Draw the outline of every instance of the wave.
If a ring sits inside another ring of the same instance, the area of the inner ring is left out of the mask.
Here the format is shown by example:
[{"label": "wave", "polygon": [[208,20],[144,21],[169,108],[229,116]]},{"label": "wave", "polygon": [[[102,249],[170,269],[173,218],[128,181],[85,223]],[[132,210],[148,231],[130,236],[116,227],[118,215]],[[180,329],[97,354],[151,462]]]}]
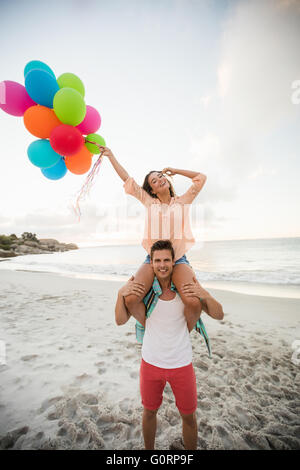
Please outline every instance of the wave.
[{"label": "wave", "polygon": [[203,281],[240,281],[252,283],[276,284],[289,285],[300,285],[300,277],[299,272],[294,272],[282,270],[273,271],[267,270],[255,270],[223,272],[207,272],[196,270],[197,277]]},{"label": "wave", "polygon": [[[98,279],[110,279],[123,280],[135,273],[138,268],[136,265],[92,265],[39,263],[36,261],[25,262],[24,258],[22,262],[12,261],[4,262],[0,264],[0,269],[46,272],[69,276],[73,276],[85,278]],[[251,283],[278,284],[287,285],[300,285],[300,275],[298,271],[286,270],[287,269],[269,270],[258,269],[254,270],[220,271],[222,272],[205,271],[194,268],[195,272],[199,281],[241,281]]]}]

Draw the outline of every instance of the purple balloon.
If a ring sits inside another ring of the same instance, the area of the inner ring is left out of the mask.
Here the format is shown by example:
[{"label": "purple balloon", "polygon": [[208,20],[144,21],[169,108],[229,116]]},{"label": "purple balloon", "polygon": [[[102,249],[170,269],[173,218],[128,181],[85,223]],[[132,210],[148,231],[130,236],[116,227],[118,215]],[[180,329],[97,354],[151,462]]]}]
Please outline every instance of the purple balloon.
[{"label": "purple balloon", "polygon": [[86,109],[86,114],[84,119],[80,124],[76,126],[77,128],[82,134],[87,135],[91,133],[95,133],[100,127],[101,123],[101,118],[99,112],[93,107],[87,104]]},{"label": "purple balloon", "polygon": [[37,104],[31,99],[26,90],[24,86],[16,82],[7,80],[0,83],[0,108],[7,113],[11,115],[18,116],[23,116],[26,110],[30,107]]}]

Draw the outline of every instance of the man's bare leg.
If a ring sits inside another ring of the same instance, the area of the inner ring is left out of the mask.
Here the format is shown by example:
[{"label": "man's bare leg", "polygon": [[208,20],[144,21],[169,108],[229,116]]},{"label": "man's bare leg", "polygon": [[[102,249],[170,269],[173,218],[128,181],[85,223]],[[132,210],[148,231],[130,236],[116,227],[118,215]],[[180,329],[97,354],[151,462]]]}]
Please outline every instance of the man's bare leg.
[{"label": "man's bare leg", "polygon": [[197,428],[196,413],[194,412],[193,414],[187,415],[181,414],[182,420],[182,426],[183,438],[185,449],[186,450],[196,450],[197,448],[197,438],[198,432]]},{"label": "man's bare leg", "polygon": [[157,423],[157,419],[156,417],[158,409],[156,410],[151,410],[144,408],[142,420],[143,436],[144,438],[145,450],[154,450],[155,439]]}]

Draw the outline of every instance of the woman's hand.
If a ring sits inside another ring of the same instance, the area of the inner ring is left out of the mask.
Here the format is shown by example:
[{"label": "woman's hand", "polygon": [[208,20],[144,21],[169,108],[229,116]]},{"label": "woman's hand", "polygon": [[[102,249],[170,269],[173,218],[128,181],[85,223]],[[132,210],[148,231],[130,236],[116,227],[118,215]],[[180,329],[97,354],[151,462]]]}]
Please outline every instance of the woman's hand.
[{"label": "woman's hand", "polygon": [[203,288],[195,277],[193,277],[193,283],[189,283],[183,284],[182,289],[183,294],[188,297],[190,297],[194,296],[203,299],[207,297],[208,292]]},{"label": "woman's hand", "polygon": [[127,282],[119,291],[120,295],[124,296],[125,297],[132,294],[143,297],[145,296],[145,287],[143,283],[141,283],[134,281],[134,276],[132,275],[130,279]]},{"label": "woman's hand", "polygon": [[174,168],[168,167],[166,169],[165,167],[162,171],[162,173],[164,173],[169,176],[174,176],[176,174],[176,170]]},{"label": "woman's hand", "polygon": [[106,156],[109,157],[109,158],[114,156],[112,152],[108,147],[100,146],[99,145],[100,152],[104,152],[102,154],[102,156]]}]

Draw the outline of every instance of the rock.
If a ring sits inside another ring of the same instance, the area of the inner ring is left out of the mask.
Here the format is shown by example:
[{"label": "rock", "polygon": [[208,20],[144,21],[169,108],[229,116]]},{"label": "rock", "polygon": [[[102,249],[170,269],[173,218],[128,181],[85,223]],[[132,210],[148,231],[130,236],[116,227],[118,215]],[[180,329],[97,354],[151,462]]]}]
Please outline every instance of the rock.
[{"label": "rock", "polygon": [[55,245],[58,244],[58,245],[60,244],[57,240],[53,239],[40,239],[40,241],[39,239],[40,243],[51,245]]},{"label": "rock", "polygon": [[43,239],[35,241],[31,240],[23,239],[17,239],[9,246],[10,250],[4,250],[0,249],[0,257],[5,258],[12,257],[20,255],[33,254],[42,254],[56,252],[65,252],[65,251],[78,249],[77,245],[73,243],[61,243],[54,239]]},{"label": "rock", "polygon": [[16,253],[23,254],[32,253],[33,249],[33,248],[23,244],[21,245],[19,245],[16,250]]},{"label": "rock", "polygon": [[0,249],[0,258],[3,258],[14,257],[18,255],[13,251],[5,250]]},{"label": "rock", "polygon": [[35,247],[39,247],[39,242],[31,241],[27,240],[25,241],[21,244],[28,246]]},{"label": "rock", "polygon": [[49,246],[46,244],[40,244],[39,247],[41,251],[42,252],[49,251]]},{"label": "rock", "polygon": [[71,250],[78,249],[78,246],[76,244],[70,243],[68,244],[66,244],[66,246],[67,250]]}]

